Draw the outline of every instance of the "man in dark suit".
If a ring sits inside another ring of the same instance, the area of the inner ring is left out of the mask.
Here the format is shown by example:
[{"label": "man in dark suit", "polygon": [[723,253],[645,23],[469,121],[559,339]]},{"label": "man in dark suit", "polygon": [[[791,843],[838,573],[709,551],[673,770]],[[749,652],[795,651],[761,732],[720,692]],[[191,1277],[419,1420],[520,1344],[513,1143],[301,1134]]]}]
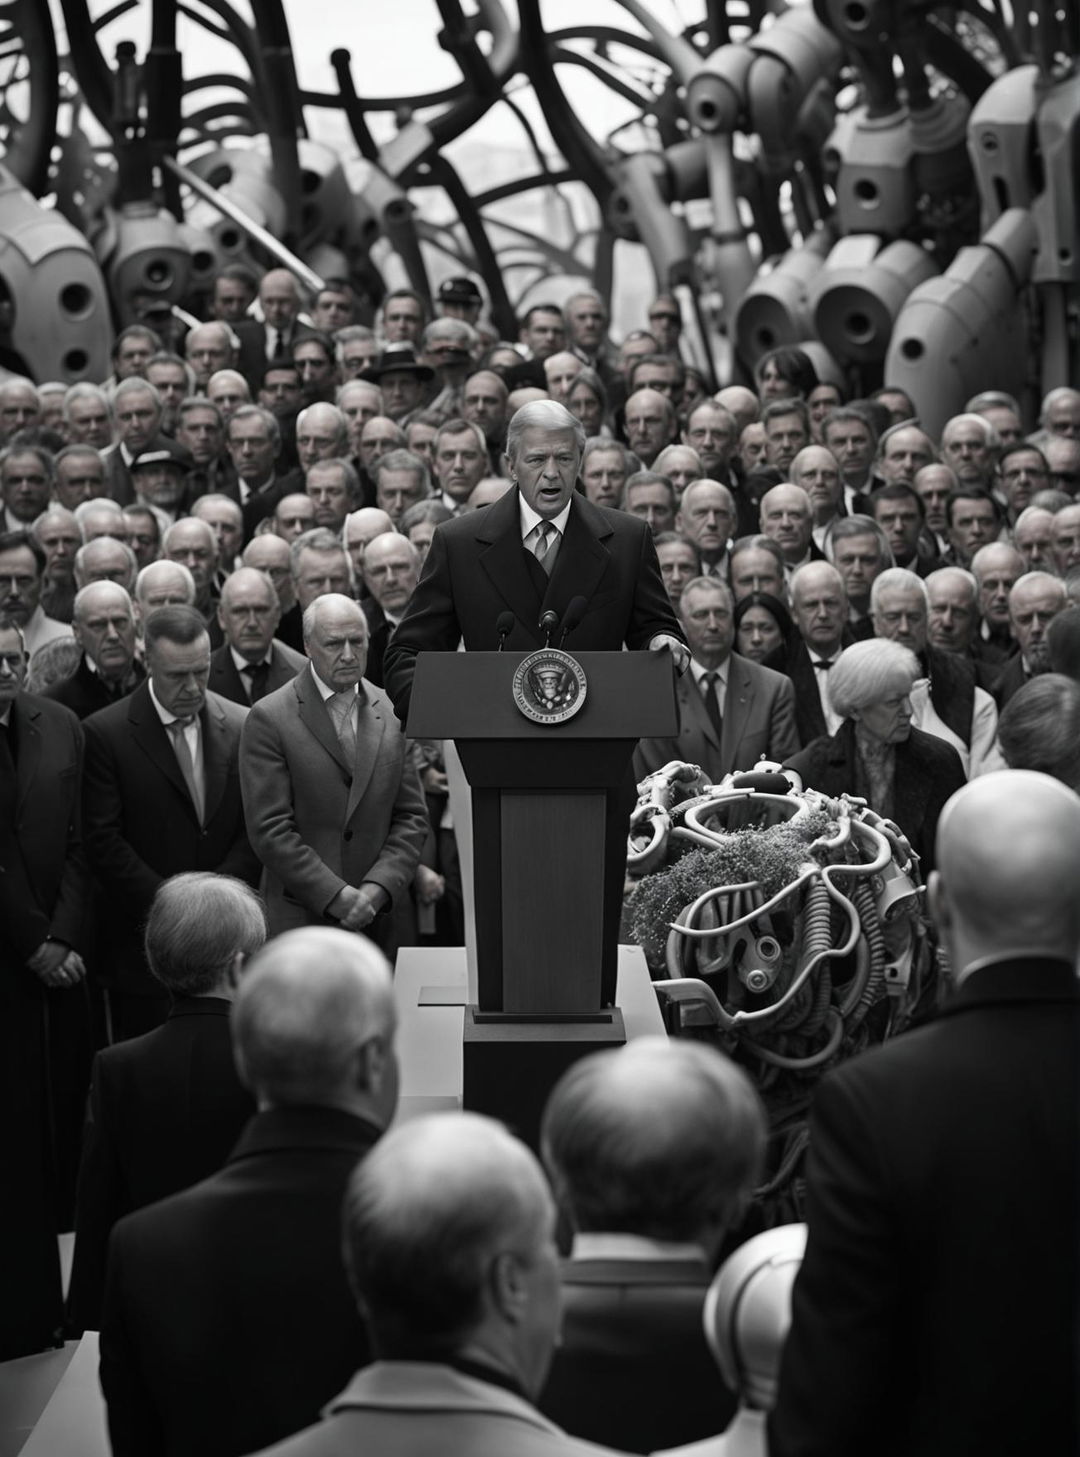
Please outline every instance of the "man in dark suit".
[{"label": "man in dark suit", "polygon": [[105,475],[105,491],[108,496],[122,506],[133,503],[136,495],[131,469],[133,458],[150,447],[159,445],[167,449],[169,444],[160,436],[162,409],[160,398],[153,386],[140,376],[132,376],[118,385],[113,398],[113,413],[116,424],[116,442],[102,453]]},{"label": "man in dark suit", "polygon": [[81,720],[128,695],[145,678],[145,671],[135,658],[136,635],[133,605],[129,593],[119,584],[101,580],[81,589],[75,597],[72,626],[75,638],[82,649],[82,657],[73,675],[49,686],[43,695],[69,709]]},{"label": "man in dark suit", "polygon": [[679,616],[692,652],[690,669],[675,685],[680,728],[675,738],[642,738],[634,755],[634,773],[639,780],[675,759],[699,765],[714,783],[735,770],[750,770],[761,757],[779,762],[795,751],[799,742],[795,721],[795,697],[791,682],[781,674],[733,654],[734,626],[730,588],[711,578],[703,577],[690,581],[680,597]]},{"label": "man in dark suit", "polygon": [[[384,692],[364,680],[368,626],[359,604],[333,592],[315,599],[304,613],[304,635],[310,663],[305,673],[254,706],[243,732],[240,771],[251,842],[265,868],[264,884],[271,934],[300,925],[334,922],[351,931],[367,930],[378,917],[404,900],[428,832],[426,806],[415,762]],[[370,934],[383,934],[386,923],[381,921]]]},{"label": "man in dark suit", "polygon": [[807,1176],[808,1247],[794,1290],[792,1327],[783,1357],[778,1400],[768,1428],[772,1457],[847,1457],[872,1451],[880,1457],[972,1457],[983,1453],[1076,1452],[1078,1436],[1076,1394],[1080,1202],[1078,1195],[1076,1050],[1080,1042],[1080,994],[1075,971],[1080,944],[1076,867],[1080,860],[1080,804],[1072,791],[1041,773],[1009,771],[979,777],[953,797],[940,820],[937,872],[929,880],[930,905],[959,988],[940,1019],[847,1063],[820,1083],[812,1108]]},{"label": "man in dark suit", "polygon": [[370,682],[383,687],[383,670],[385,654],[389,640],[417,585],[421,563],[417,548],[406,538],[395,531],[381,533],[368,544],[363,557],[362,573],[369,595],[363,605],[369,628],[368,664],[365,675]]},{"label": "man in dark suit", "polygon": [[272,512],[284,496],[304,491],[304,477],[299,468],[284,471],[279,468],[282,445],[281,427],[273,412],[259,405],[242,405],[230,418],[226,426],[226,445],[236,473],[236,481],[225,484],[222,491],[238,501],[242,508],[245,543],[251,539],[259,523]]},{"label": "man in dark suit", "polygon": [[366,939],[327,928],[310,928],[281,936],[259,953],[242,979],[231,1017],[239,1073],[261,1109],[245,1129],[226,1166],[207,1180],[119,1221],[111,1240],[101,1335],[101,1375],[114,1457],[201,1452],[207,1457],[239,1457],[308,1425],[370,1354],[362,1322],[348,1291],[341,1255],[341,1202],[349,1175],[390,1123],[396,1103],[395,1014],[389,965]]},{"label": "man in dark suit", "polygon": [[299,287],[292,273],[283,268],[271,270],[265,274],[260,284],[258,296],[264,322],[253,319],[243,320],[233,327],[240,344],[238,366],[253,390],[258,388],[268,364],[275,362],[291,362],[293,345],[316,332],[298,319],[301,302]]},{"label": "man in dark suit", "polygon": [[819,737],[837,731],[842,720],[832,709],[827,696],[828,671],[852,638],[847,628],[848,600],[842,577],[832,565],[824,561],[808,563],[793,574],[790,585],[792,615],[800,635],[790,646],[777,648],[765,661],[765,666],[787,675],[791,680],[795,693],[796,726],[800,741],[804,746]]},{"label": "man in dark suit", "polygon": [[212,653],[208,688],[222,697],[246,707],[293,680],[306,667],[307,658],[274,637],[281,615],[279,599],[273,583],[266,573],[249,567],[241,567],[225,579],[218,606],[218,620],[225,637],[223,645]]},{"label": "man in dark suit", "polygon": [[229,1032],[229,1013],[244,962],[258,951],[266,939],[265,913],[253,891],[237,879],[194,871],[165,880],[155,896],[147,927],[146,950],[151,971],[173,1000],[167,1021],[158,1029],[99,1052],[93,1067],[78,1186],[75,1251],[69,1300],[70,1324],[78,1331],[99,1328],[108,1236],[119,1218],[193,1184],[221,1168],[255,1106],[236,1074]]},{"label": "man in dark suit", "polygon": [[613,1053],[594,1054],[575,1063],[554,1088],[542,1120],[542,1150],[557,1200],[575,1231],[571,1256],[563,1266],[564,1328],[540,1402],[542,1411],[575,1435],[630,1451],[646,1452],[704,1438],[724,1428],[734,1412],[736,1395],[720,1382],[703,1333],[702,1312],[713,1269],[725,1236],[740,1220],[762,1165],[766,1129],[763,1108],[747,1076],[720,1052],[697,1043],[644,1038]]},{"label": "man in dark suit", "polygon": [[468,1454],[472,1457],[603,1457],[611,1453],[568,1436],[534,1408],[558,1333],[560,1305],[554,1205],[543,1172],[532,1153],[497,1122],[469,1113],[414,1118],[388,1133],[352,1176],[345,1199],[344,1232],[349,1279],[367,1320],[378,1361],[358,1374],[325,1411],[323,1421],[266,1451],[262,1457],[416,1457],[422,1453]]},{"label": "man in dark suit", "polygon": [[186,870],[217,870],[256,884],[259,870],[245,832],[237,764],[244,709],[207,691],[211,644],[201,615],[191,607],[159,607],[147,618],[144,631],[149,678],[126,699],[86,719],[87,751],[84,791],[84,813],[88,848],[98,882],[98,972],[108,991],[114,1041],[159,1026],[168,1012],[168,998],[148,970],[142,948],[141,928],[161,880]]},{"label": "man in dark suit", "polygon": [[1036,674],[1049,670],[1050,662],[1046,635],[1050,623],[1068,604],[1069,599],[1062,581],[1046,572],[1032,571],[1019,578],[1009,592],[1009,616],[1011,633],[1020,650],[1006,660],[996,681],[994,693],[1000,710],[1017,691]]},{"label": "man in dark suit", "polygon": [[562,618],[573,596],[584,596],[590,607],[565,644],[569,651],[670,648],[682,667],[689,657],[663,585],[648,524],[626,513],[595,507],[575,490],[584,442],[582,427],[564,407],[553,401],[540,401],[519,409],[510,424],[506,458],[515,488],[488,507],[438,527],[419,584],[387,650],[383,677],[399,717],[405,722],[416,655],[425,650],[454,651],[462,640],[468,650],[493,650],[499,646],[497,620],[509,610],[515,620],[504,645],[510,650],[527,651],[543,646],[542,613],[552,609]]},{"label": "man in dark suit", "polygon": [[82,847],[79,790],[84,738],[77,720],[67,709],[22,691],[28,659],[20,627],[10,618],[0,615],[0,1143],[4,1150],[4,1175],[0,1185],[0,1354],[3,1361],[51,1346],[61,1319],[62,1299],[56,1237],[58,1227],[54,1159],[49,1130],[56,1112],[48,1035],[58,1017],[70,1020],[64,999],[82,1000],[86,873]]}]

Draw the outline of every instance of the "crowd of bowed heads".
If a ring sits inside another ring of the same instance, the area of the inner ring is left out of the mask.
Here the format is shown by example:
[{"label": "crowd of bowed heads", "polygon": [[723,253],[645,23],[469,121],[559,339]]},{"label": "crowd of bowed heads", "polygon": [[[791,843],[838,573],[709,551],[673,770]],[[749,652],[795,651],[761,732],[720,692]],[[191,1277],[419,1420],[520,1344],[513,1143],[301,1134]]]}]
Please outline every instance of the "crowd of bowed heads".
[{"label": "crowd of bowed heads", "polygon": [[[801,1225],[738,1240],[761,1163],[765,1115],[747,1076],[711,1048],[649,1041],[576,1065],[551,1095],[539,1161],[504,1129],[477,1117],[415,1119],[387,1133],[398,1098],[389,961],[400,946],[463,943],[465,911],[444,744],[404,735],[415,646],[498,647],[497,613],[471,630],[443,599],[452,521],[518,522],[537,602],[576,549],[567,521],[586,519],[604,541],[632,516],[644,546],[626,646],[670,649],[677,668],[677,733],[638,744],[636,780],[677,759],[700,765],[714,782],[767,758],[829,795],[857,794],[901,827],[928,874],[943,873],[939,930],[959,966],[978,957],[969,924],[1017,925],[1048,964],[1076,951],[1064,866],[1079,847],[1072,791],[1080,790],[1080,389],[1052,389],[1033,418],[1003,392],[979,393],[933,437],[903,390],[884,386],[857,400],[795,347],[766,354],[752,380],[715,391],[683,354],[679,301],[660,294],[619,345],[592,290],[528,308],[515,341],[497,338],[474,280],[450,277],[437,289],[434,319],[411,289],[389,292],[376,311],[342,279],[305,298],[291,273],[229,264],[217,274],[205,321],[163,336],[140,324],[116,334],[110,379],[68,385],[8,376],[0,384],[0,953],[5,1139],[20,1178],[2,1207],[0,1355],[11,1358],[99,1328],[113,1453],[343,1452],[660,1450],[745,1453],[770,1452],[1019,1452],[999,1435],[1017,1415],[1001,1393],[954,1373],[893,1411],[897,1329],[865,1335],[865,1386],[821,1394],[842,1337],[819,1317],[829,1250],[807,1261],[779,1391],[780,1354],[806,1235]],[[1068,1282],[1021,1366],[1046,1362],[1049,1422],[1068,1407],[1049,1333],[1069,1325]],[[62,1298],[55,1235],[76,1230],[71,1290]],[[978,1297],[937,1272],[953,1323]],[[834,1236],[854,1248],[879,1188]],[[978,1349],[1023,1340],[987,1316]],[[901,1335],[927,1352],[937,1342],[915,1321]],[[1014,846],[1010,879],[989,852]],[[1036,810],[1058,833],[1031,838]]]}]

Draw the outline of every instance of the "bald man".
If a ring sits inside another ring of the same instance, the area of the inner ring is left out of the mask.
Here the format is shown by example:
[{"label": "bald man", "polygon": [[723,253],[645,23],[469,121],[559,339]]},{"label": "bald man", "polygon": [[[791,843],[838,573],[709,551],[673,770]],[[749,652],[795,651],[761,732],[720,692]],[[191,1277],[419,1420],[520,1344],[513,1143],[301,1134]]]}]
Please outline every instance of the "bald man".
[{"label": "bald man", "polygon": [[253,705],[242,737],[240,776],[251,841],[265,868],[264,884],[271,934],[304,924],[334,924],[390,942],[394,902],[403,908],[428,830],[426,806],[413,757],[385,693],[365,679],[369,633],[364,612],[355,601],[336,592],[316,598],[303,613],[303,639],[309,665],[295,679]]},{"label": "bald man", "polygon": [[256,955],[241,978],[231,1014],[233,1050],[240,1077],[259,1107],[222,1170],[190,1189],[122,1219],[113,1233],[101,1331],[101,1375],[114,1457],[187,1452],[248,1453],[308,1425],[370,1354],[365,1330],[348,1292],[340,1250],[340,1205],[349,1175],[389,1125],[396,1103],[395,1015],[389,964],[368,940],[329,928],[305,928],[280,937]]},{"label": "bald man", "polygon": [[43,695],[69,708],[81,720],[130,693],[145,677],[145,670],[135,657],[136,629],[133,602],[125,588],[111,581],[96,581],[82,588],[76,595],[72,623],[75,638],[82,650],[82,656],[72,676],[50,686]]},{"label": "bald man", "polygon": [[467,1454],[471,1457],[600,1457],[606,1450],[573,1439],[540,1415],[534,1407],[559,1333],[560,1303],[554,1205],[541,1168],[529,1150],[498,1123],[471,1113],[452,1113],[416,1118],[391,1131],[361,1164],[349,1184],[343,1214],[345,1256],[352,1288],[367,1320],[379,1361],[355,1377],[318,1424],[264,1453],[262,1457],[403,1457],[407,1454]]},{"label": "bald man", "polygon": [[[958,987],[946,1015],[826,1074],[813,1100],[807,1168],[808,1248],[794,1289],[793,1322],[782,1362],[778,1402],[769,1423],[770,1457],[828,1457],[873,1451],[877,1457],[973,1457],[977,1453],[1076,1452],[1078,1226],[1076,1049],[1080,1042],[1080,900],[1075,891],[1080,859],[1080,799],[1049,776],[1018,770],[984,775],[955,794],[942,813],[928,898]],[[821,1399],[830,1387],[844,1391],[839,1401]]]},{"label": "bald man", "polygon": [[742,1070],[713,1048],[685,1041],[643,1037],[614,1052],[585,1056],[560,1078],[542,1119],[542,1150],[556,1196],[574,1235],[571,1256],[563,1266],[564,1312],[562,1337],[541,1401],[541,1409],[574,1435],[632,1451],[650,1451],[708,1437],[729,1424],[735,1397],[717,1377],[702,1328],[702,1313],[711,1274],[727,1233],[740,1221],[759,1173],[765,1145],[765,1115],[754,1088]]}]

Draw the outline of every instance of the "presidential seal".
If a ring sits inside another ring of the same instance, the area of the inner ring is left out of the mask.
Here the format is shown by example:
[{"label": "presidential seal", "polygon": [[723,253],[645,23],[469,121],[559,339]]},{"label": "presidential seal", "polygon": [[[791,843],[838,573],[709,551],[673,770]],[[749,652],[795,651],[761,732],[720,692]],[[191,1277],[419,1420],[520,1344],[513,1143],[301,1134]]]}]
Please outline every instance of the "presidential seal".
[{"label": "presidential seal", "polygon": [[583,668],[573,657],[556,649],[548,648],[532,653],[521,661],[514,675],[512,689],[515,703],[520,712],[535,722],[548,724],[561,723],[573,717],[585,703],[587,683]]}]

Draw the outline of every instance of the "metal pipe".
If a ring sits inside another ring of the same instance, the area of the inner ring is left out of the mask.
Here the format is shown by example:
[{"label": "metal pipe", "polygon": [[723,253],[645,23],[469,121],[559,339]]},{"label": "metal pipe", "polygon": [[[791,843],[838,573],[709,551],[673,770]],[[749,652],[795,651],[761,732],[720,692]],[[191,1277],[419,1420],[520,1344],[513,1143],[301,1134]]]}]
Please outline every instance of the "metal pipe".
[{"label": "metal pipe", "polygon": [[325,281],[269,232],[251,219],[234,203],[228,200],[196,174],[172,157],[165,156],[162,164],[199,196],[240,227],[243,231],[297,277],[309,291],[316,292],[323,287]]}]

